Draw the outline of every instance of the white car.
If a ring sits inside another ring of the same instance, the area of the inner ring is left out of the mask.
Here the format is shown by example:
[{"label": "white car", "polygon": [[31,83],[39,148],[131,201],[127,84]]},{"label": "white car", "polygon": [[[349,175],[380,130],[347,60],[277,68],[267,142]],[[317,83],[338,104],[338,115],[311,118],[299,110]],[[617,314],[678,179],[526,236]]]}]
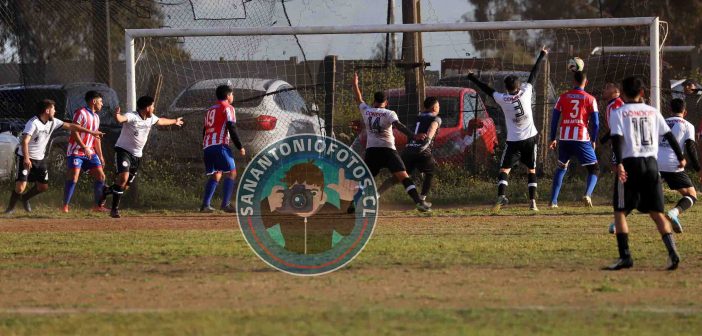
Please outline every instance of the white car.
[{"label": "white car", "polygon": [[15,180],[16,157],[15,152],[19,145],[19,139],[9,131],[0,133],[0,180]]},{"label": "white car", "polygon": [[293,86],[283,80],[251,78],[225,78],[205,80],[196,83],[181,92],[173,102],[166,113],[170,117],[183,116],[186,125],[181,132],[171,132],[171,139],[167,140],[160,136],[157,142],[162,146],[174,146],[168,150],[181,156],[200,157],[202,153],[202,132],[204,121],[204,115],[208,108],[216,103],[215,88],[226,83],[234,89],[234,105],[236,112],[237,130],[248,157],[252,157],[268,145],[289,135],[305,133],[322,134],[324,122],[315,111],[309,108],[304,99]]}]

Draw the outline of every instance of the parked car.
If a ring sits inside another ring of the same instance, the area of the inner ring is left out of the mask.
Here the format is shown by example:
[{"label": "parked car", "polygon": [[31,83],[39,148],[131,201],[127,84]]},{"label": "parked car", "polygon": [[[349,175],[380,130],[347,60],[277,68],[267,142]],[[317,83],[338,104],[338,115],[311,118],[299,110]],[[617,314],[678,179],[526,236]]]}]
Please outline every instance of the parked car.
[{"label": "parked car", "polygon": [[216,102],[215,91],[216,87],[223,84],[229,84],[234,90],[234,106],[236,111],[237,129],[243,145],[247,152],[247,157],[252,157],[268,145],[289,135],[305,133],[320,134],[324,126],[324,122],[291,85],[283,80],[251,78],[224,78],[199,81],[183,90],[173,102],[166,113],[170,117],[183,117],[186,123],[182,129],[175,129],[165,132],[158,132],[158,139],[154,144],[169,153],[175,153],[178,158],[194,159],[202,157],[202,133],[205,111]]},{"label": "parked car", "polygon": [[14,154],[19,145],[19,141],[16,135],[8,131],[0,133],[0,180],[7,180],[15,178],[16,156]]},{"label": "parked car", "polygon": [[[447,163],[464,165],[469,170],[489,168],[494,161],[495,147],[497,143],[497,135],[494,121],[488,114],[482,99],[473,89],[462,87],[431,86],[425,88],[426,96],[436,96],[440,105],[440,116],[442,120],[442,124],[438,134],[435,139],[432,151],[438,163]],[[388,108],[397,112],[400,121],[412,128],[416,121],[416,116],[409,112],[404,89],[393,89],[385,91],[388,98]],[[363,155],[366,144],[366,133],[362,131],[351,146],[355,151]],[[407,137],[397,130],[393,129],[397,149],[401,151],[407,145]],[[355,125],[364,125],[359,120]]]},{"label": "parked car", "polygon": [[[56,103],[56,118],[66,121],[71,121],[75,110],[85,105],[84,96],[87,91],[94,90],[102,93],[104,104],[103,110],[99,113],[101,120],[100,130],[106,134],[103,138],[103,150],[106,161],[111,162],[113,147],[121,129],[120,125],[115,120],[111,113],[119,104],[119,100],[115,91],[105,84],[99,83],[73,83],[64,85],[53,84],[49,85],[30,85],[14,84],[0,85],[0,132],[9,132],[16,136],[20,134],[25,124],[35,113],[36,103],[42,99],[53,99]],[[64,175],[65,169],[66,150],[69,132],[59,129],[53,133],[47,149],[46,158],[49,162],[50,176]],[[7,167],[0,167],[0,171],[5,170]],[[1,164],[7,164],[4,159]]]},{"label": "parked car", "polygon": [[[467,75],[456,75],[442,78],[438,81],[438,86],[448,86],[467,87],[478,91],[479,95],[485,103],[488,114],[496,122],[498,136],[503,140],[506,136],[506,123],[504,115],[499,106],[492,97],[488,97],[485,93],[477,89],[474,83],[467,78]],[[521,81],[526,82],[530,73],[526,71],[480,71],[475,74],[479,79],[499,92],[505,92],[504,79],[510,75],[515,75],[519,77]],[[532,106],[536,109],[539,104],[547,104],[548,109],[552,109],[557,99],[557,96],[554,85],[549,81],[545,101],[541,102],[536,98],[540,96],[538,88],[541,84],[537,83],[535,90],[538,90],[532,96]]]}]

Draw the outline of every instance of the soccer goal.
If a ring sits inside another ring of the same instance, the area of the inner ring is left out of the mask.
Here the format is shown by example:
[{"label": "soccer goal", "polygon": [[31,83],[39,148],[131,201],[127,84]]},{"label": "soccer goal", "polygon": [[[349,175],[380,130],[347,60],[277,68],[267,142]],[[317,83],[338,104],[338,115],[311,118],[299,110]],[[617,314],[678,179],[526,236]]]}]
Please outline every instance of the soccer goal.
[{"label": "soccer goal", "polygon": [[[437,160],[473,167],[483,164],[500,149],[497,145],[505,136],[504,117],[492,98],[483,94],[465,78],[470,71],[497,90],[504,90],[503,78],[512,73],[526,82],[541,45],[551,50],[534,84],[534,116],[545,149],[551,110],[559,93],[572,86],[572,77],[566,68],[568,60],[576,56],[583,59],[590,83],[586,89],[601,100],[604,83],[618,82],[626,76],[637,75],[649,83],[648,102],[659,108],[661,103],[661,30],[658,17],[628,18],[381,25],[272,27],[243,27],[221,26],[196,28],[126,29],[125,38],[127,109],[134,110],[137,96],[144,94],[158,95],[157,112],[163,115],[185,117],[186,128],[160,133],[164,140],[156,141],[160,153],[199,158],[204,111],[215,102],[214,88],[222,83],[234,87],[238,122],[249,155],[286,135],[305,133],[333,135],[362,151],[364,140],[355,103],[350,88],[354,72],[358,73],[365,100],[371,101],[375,91],[386,92],[390,109],[396,110],[403,123],[412,125],[424,96],[439,97],[443,124],[434,146]],[[646,48],[649,53],[631,54],[607,52],[614,46]],[[603,52],[591,53],[596,47]],[[600,100],[601,111],[606,102]]]}]

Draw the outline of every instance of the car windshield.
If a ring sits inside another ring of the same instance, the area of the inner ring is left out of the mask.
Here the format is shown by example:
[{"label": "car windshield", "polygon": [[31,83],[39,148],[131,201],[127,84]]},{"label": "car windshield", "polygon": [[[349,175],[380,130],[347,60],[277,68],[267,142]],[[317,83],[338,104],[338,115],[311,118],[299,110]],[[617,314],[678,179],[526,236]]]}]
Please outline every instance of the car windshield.
[{"label": "car windshield", "polygon": [[[441,128],[449,128],[454,127],[458,124],[459,118],[459,113],[460,105],[458,97],[436,97],[440,105],[440,111],[439,115],[442,120]],[[416,115],[409,115],[411,114],[408,107],[406,96],[392,96],[388,98],[388,109],[396,111],[401,122],[407,125],[413,125],[416,121]]]},{"label": "car windshield", "polygon": [[299,113],[307,115],[311,115],[310,111],[307,107],[304,100],[297,91],[291,90],[287,90],[289,91],[284,91],[274,94],[274,100],[281,109],[285,111],[290,111],[295,113]]},{"label": "car windshield", "polygon": [[[205,109],[216,102],[215,89],[190,89],[184,92],[178,99],[175,104],[175,107],[180,108],[198,108]],[[244,89],[234,88],[234,107],[254,107],[259,106],[266,92],[259,90]]]},{"label": "car windshield", "polygon": [[0,117],[5,118],[16,118],[24,120],[29,119],[36,114],[35,110],[37,102],[43,99],[50,99],[56,101],[56,117],[60,119],[65,119],[65,95],[61,90],[55,89],[32,89],[17,88],[9,90],[0,90]]}]

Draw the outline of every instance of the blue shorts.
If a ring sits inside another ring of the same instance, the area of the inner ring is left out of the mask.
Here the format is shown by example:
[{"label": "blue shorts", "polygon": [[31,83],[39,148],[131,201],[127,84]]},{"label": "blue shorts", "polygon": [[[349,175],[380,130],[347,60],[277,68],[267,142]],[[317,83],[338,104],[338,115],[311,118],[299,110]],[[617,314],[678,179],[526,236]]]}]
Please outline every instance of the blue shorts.
[{"label": "blue shorts", "polygon": [[597,157],[591,142],[587,141],[558,141],[558,161],[562,164],[567,164],[572,156],[576,156],[579,162],[582,166],[591,165],[597,163]]},{"label": "blue shorts", "polygon": [[204,149],[204,159],[206,175],[211,175],[217,172],[222,172],[226,173],[236,170],[234,159],[230,147],[225,145],[213,145]]},{"label": "blue shorts", "polygon": [[67,156],[67,169],[74,169],[91,170],[95,168],[100,168],[103,166],[98,156],[93,153],[92,158],[85,156]]}]

